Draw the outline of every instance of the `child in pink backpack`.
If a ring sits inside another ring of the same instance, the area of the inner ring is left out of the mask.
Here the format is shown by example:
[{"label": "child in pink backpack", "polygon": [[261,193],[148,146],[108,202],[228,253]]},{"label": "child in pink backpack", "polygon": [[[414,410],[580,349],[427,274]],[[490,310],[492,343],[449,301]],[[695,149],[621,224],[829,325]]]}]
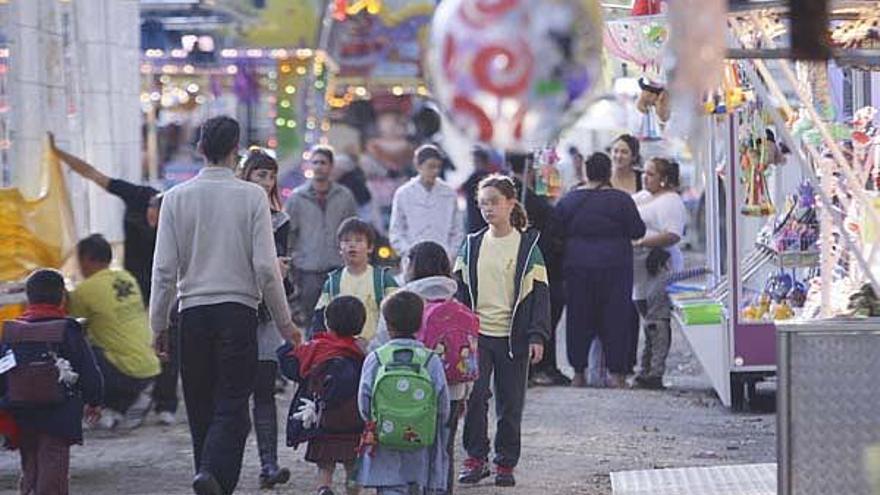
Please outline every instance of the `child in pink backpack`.
[{"label": "child in pink backpack", "polygon": [[[479,320],[471,310],[456,300],[457,284],[451,277],[451,264],[445,249],[435,242],[426,241],[414,245],[407,254],[406,284],[402,290],[413,292],[424,298],[425,306],[423,326],[416,338],[439,354],[444,365],[449,389],[450,409],[448,442],[446,447],[449,458],[447,493],[451,495],[454,478],[454,450],[457,427],[474,380],[478,376],[477,345]],[[371,343],[371,349],[378,348],[390,339],[384,318],[379,321],[377,334]]]}]

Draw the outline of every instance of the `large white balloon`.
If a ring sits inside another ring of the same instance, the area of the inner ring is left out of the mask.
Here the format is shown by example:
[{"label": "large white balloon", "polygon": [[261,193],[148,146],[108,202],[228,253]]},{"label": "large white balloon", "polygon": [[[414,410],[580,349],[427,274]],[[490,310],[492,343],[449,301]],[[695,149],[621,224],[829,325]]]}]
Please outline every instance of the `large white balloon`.
[{"label": "large white balloon", "polygon": [[473,138],[496,147],[512,151],[525,151],[552,141],[564,127],[572,123],[585,110],[592,91],[600,82],[602,70],[602,25],[600,9],[597,0],[444,0],[437,8],[433,19],[427,65],[434,95],[452,123]]}]

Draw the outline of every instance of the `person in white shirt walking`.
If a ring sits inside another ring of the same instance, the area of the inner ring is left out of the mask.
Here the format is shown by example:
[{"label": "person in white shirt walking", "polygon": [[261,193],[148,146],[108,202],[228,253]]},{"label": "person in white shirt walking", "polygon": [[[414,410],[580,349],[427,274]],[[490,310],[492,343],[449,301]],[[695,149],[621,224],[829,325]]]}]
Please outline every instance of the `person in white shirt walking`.
[{"label": "person in white shirt walking", "polygon": [[402,186],[396,191],[393,200],[389,234],[391,245],[404,260],[411,247],[420,242],[431,241],[443,246],[451,260],[455,257],[463,239],[463,217],[458,205],[458,197],[454,189],[439,178],[442,167],[444,155],[438,147],[428,144],[420,147],[416,150],[414,160],[418,175]]},{"label": "person in white shirt walking", "polygon": [[268,198],[261,186],[237,179],[234,174],[240,131],[239,124],[229,116],[208,119],[201,127],[199,149],[209,162],[196,177],[166,192],[161,209],[152,276],[150,307],[151,327],[156,336],[156,351],[162,356],[166,351],[170,309],[175,297],[179,297],[182,376],[183,388],[192,440],[196,474],[192,484],[195,494],[216,495],[232,493],[238,481],[249,427],[248,405],[257,369],[257,309],[261,300],[265,303],[283,339],[301,341],[301,335],[292,322],[285,296],[272,231]]}]

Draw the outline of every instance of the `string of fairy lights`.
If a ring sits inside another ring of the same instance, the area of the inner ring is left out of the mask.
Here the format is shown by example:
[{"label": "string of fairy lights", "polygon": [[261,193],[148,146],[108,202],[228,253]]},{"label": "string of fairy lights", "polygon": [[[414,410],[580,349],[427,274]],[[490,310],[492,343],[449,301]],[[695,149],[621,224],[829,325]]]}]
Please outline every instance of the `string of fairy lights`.
[{"label": "string of fairy lights", "polygon": [[192,110],[219,97],[221,92],[235,91],[235,78],[244,70],[252,71],[255,77],[260,105],[265,108],[264,116],[271,122],[274,132],[265,139],[266,146],[277,150],[281,155],[309,149],[313,144],[326,143],[331,126],[330,112],[344,108],[358,100],[369,100],[377,91],[397,96],[414,95],[425,96],[429,94],[427,86],[419,80],[403,84],[398,81],[372,82],[369,87],[361,80],[344,80],[336,77],[337,66],[324,51],[309,49],[267,49],[251,48],[243,49],[227,48],[220,51],[217,62],[209,64],[196,64],[188,61],[186,52],[178,49],[167,52],[156,49],[146,50],[140,67],[144,82],[140,99],[145,111],[156,106],[166,109]]},{"label": "string of fairy lights", "polygon": [[7,2],[0,0],[0,186],[8,188],[11,184],[11,133],[10,126],[12,116],[11,112],[10,77],[9,72],[10,44],[8,40],[9,33],[7,24],[11,16],[8,10],[10,8]]}]

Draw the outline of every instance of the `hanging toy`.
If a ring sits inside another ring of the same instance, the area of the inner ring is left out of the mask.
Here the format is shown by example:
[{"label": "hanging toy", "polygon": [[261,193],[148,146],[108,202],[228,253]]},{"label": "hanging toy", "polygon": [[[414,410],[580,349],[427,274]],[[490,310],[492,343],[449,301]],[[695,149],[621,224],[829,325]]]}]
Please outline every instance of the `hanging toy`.
[{"label": "hanging toy", "polygon": [[741,210],[742,214],[749,216],[767,216],[774,213],[775,209],[770,199],[766,177],[769,166],[765,155],[766,147],[761,145],[755,146],[753,142],[741,148],[741,165],[743,172],[743,178],[746,188],[745,203]]},{"label": "hanging toy", "polygon": [[639,84],[641,91],[636,104],[638,111],[644,115],[639,134],[640,139],[646,141],[655,141],[660,139],[660,123],[664,123],[668,121],[670,116],[670,105],[668,91],[662,86],[652,82],[644,78],[639,78]]},{"label": "hanging toy", "polygon": [[533,162],[533,170],[535,178],[535,193],[540,196],[546,196],[554,199],[560,196],[562,189],[562,181],[558,166],[560,159],[554,147],[548,147],[536,153]]}]

